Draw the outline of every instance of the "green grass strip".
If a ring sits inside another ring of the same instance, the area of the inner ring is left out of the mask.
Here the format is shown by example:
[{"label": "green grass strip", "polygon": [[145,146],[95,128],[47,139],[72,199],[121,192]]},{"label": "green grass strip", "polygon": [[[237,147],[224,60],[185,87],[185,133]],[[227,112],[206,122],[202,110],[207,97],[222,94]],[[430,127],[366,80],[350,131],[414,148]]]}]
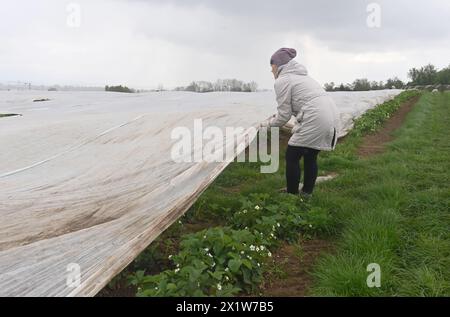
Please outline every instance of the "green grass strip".
[{"label": "green grass strip", "polygon": [[[322,163],[328,168],[337,168],[343,171],[340,177],[333,181],[322,185],[311,203],[316,206],[332,211],[338,240],[337,251],[322,258],[315,271],[316,284],[313,290],[313,295],[340,296],[450,296],[450,210],[449,206],[450,188],[449,172],[450,166],[448,155],[450,148],[450,141],[448,137],[450,93],[440,94],[425,94],[407,117],[403,126],[395,132],[396,139],[388,145],[388,150],[384,154],[361,160],[356,159],[353,150],[359,143],[356,132],[351,135],[349,141],[337,152],[326,157]],[[366,281],[369,274],[366,266],[375,262],[381,266],[381,287],[369,288]]]}]

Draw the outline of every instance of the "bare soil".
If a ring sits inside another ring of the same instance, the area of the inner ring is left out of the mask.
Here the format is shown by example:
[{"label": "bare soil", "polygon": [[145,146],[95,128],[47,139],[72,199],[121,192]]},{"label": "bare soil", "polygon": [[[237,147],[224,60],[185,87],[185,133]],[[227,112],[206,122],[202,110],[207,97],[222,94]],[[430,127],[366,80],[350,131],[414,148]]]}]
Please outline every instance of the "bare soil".
[{"label": "bare soil", "polygon": [[378,131],[372,134],[370,134],[364,137],[360,146],[358,149],[357,153],[359,157],[364,158],[383,153],[386,149],[385,145],[394,139],[392,133],[400,127],[401,127],[405,119],[408,114],[412,109],[417,102],[420,97],[415,97],[403,104],[398,111],[385,122],[382,128]]},{"label": "bare soil", "polygon": [[313,278],[311,272],[321,254],[327,252],[331,252],[333,248],[331,241],[317,239],[306,240],[297,245],[284,244],[273,256],[275,263],[283,273],[283,276],[274,278],[274,273],[270,273],[267,277],[267,281],[261,290],[262,296],[273,297],[300,297],[309,296],[308,292],[313,282]]}]

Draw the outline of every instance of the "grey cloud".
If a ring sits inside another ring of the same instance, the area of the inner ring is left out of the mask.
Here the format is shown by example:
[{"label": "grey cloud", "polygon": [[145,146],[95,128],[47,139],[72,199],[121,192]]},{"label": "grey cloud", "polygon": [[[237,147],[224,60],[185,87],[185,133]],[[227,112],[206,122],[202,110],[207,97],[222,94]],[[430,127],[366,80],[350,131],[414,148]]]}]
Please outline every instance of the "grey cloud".
[{"label": "grey cloud", "polygon": [[[223,30],[228,30],[232,36],[245,37],[247,33],[255,34],[255,32],[268,33],[297,32],[310,35],[323,42],[332,49],[358,51],[403,48],[423,43],[443,42],[450,39],[450,3],[445,0],[415,1],[398,0],[394,1],[384,0],[379,1],[361,0],[334,1],[324,0],[309,1],[295,0],[274,1],[254,0],[241,1],[237,0],[219,1],[195,0],[131,0],[136,1],[162,5],[172,5],[186,8],[203,7],[208,8],[228,18],[229,24],[223,26]],[[373,2],[380,4],[382,11],[382,27],[378,29],[368,28],[366,24],[367,15],[366,8],[368,4]],[[221,33],[220,27],[216,32]]]},{"label": "grey cloud", "polygon": [[[379,80],[392,75],[404,76],[409,68],[430,62],[442,67],[448,65],[450,34],[450,0],[378,0],[318,0],[314,1],[294,0],[224,0],[74,0],[83,8],[83,27],[69,30],[65,25],[67,1],[51,0],[29,1],[28,0],[5,1],[3,9],[7,13],[0,21],[0,35],[4,45],[0,46],[0,59],[8,63],[0,63],[0,79],[25,77],[46,81],[56,78],[81,81],[93,77],[98,83],[106,80],[127,78],[130,82],[145,86],[163,82],[169,85],[178,85],[193,79],[211,79],[230,76],[262,82],[264,87],[271,87],[273,79],[266,68],[271,54],[282,45],[295,45],[304,61],[320,81],[338,80],[349,81],[360,75]],[[366,5],[372,2],[380,3],[382,11],[381,29],[369,29],[366,24]]]}]

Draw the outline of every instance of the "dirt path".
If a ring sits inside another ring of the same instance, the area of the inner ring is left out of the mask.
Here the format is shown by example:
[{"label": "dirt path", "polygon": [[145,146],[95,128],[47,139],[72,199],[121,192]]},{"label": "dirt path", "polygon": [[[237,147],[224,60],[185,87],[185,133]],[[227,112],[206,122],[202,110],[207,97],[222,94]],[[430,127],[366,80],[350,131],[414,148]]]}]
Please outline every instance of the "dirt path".
[{"label": "dirt path", "polygon": [[263,296],[274,297],[300,297],[309,296],[308,292],[313,282],[313,278],[311,272],[317,261],[322,253],[331,252],[333,248],[331,241],[315,239],[313,240],[307,240],[297,245],[292,245],[284,244],[274,255],[274,262],[273,266],[277,268],[275,272],[269,273],[266,280],[267,281],[261,291]]},{"label": "dirt path", "polygon": [[419,99],[419,95],[418,97],[413,98],[401,106],[399,110],[390,118],[386,121],[381,129],[375,133],[363,137],[363,141],[358,149],[357,153],[359,157],[364,158],[374,155],[382,153],[385,151],[385,144],[393,140],[394,138],[392,133],[402,125],[407,115],[412,109]]}]

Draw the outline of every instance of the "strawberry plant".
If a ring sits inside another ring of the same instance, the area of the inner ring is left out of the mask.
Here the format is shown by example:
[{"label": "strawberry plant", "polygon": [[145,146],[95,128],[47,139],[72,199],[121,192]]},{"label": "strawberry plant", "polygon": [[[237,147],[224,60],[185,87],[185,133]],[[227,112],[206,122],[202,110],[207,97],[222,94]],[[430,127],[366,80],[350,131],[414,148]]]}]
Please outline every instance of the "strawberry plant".
[{"label": "strawberry plant", "polygon": [[262,264],[271,254],[264,240],[260,235],[254,234],[247,230],[235,230],[226,227],[207,229],[194,234],[186,235],[180,245],[180,252],[176,255],[169,257],[173,264],[173,269],[165,271],[157,275],[145,276],[141,271],[131,276],[130,283],[138,287],[138,296],[205,296],[209,295],[222,296],[232,296],[243,290],[248,292],[252,291],[260,284],[262,277]]},{"label": "strawberry plant", "polygon": [[233,227],[239,229],[248,229],[252,231],[256,231],[266,237],[271,245],[276,245],[278,239],[290,242],[296,241],[300,232],[314,232],[327,227],[331,218],[327,211],[318,209],[313,209],[299,197],[292,195],[281,195],[262,200],[257,197],[250,195],[248,199],[242,202],[243,209],[234,214],[230,221]]}]

